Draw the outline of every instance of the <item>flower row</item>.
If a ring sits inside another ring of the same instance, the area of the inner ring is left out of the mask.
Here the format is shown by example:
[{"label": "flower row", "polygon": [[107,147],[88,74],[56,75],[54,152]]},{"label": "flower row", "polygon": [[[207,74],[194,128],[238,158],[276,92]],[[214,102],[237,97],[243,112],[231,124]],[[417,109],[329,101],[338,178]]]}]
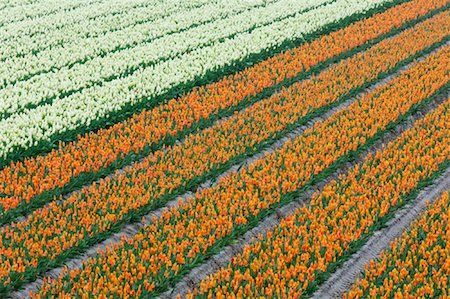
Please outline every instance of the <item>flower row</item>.
[{"label": "flower row", "polygon": [[[78,0],[78,5],[70,9],[57,9],[52,12],[44,13],[38,17],[28,18],[22,21],[10,23],[0,27],[0,39],[9,50],[14,45],[21,49],[21,44],[29,44],[30,38],[35,37],[36,43],[43,42],[43,44],[50,42],[44,38],[45,33],[52,35],[55,31],[64,30],[68,30],[72,27],[75,30],[66,32],[75,36],[82,35],[89,36],[90,32],[97,34],[104,32],[103,30],[116,30],[136,22],[124,19],[127,15],[131,17],[135,16],[138,17],[137,10],[142,9],[149,13],[153,12],[158,17],[163,17],[175,12],[174,8],[180,9],[198,6],[194,3],[182,5],[176,5],[173,0],[164,1],[168,9],[165,14],[161,9],[161,4],[155,4],[153,10],[148,10],[148,6],[152,6],[152,2],[147,0],[139,0],[130,2],[121,0],[107,1],[109,2],[95,0],[83,1]],[[14,8],[19,11],[24,9],[34,11],[30,14],[36,13],[39,9],[44,11],[46,6],[53,2],[46,0],[47,3],[40,2],[26,7],[20,7]],[[135,21],[153,20],[155,18],[141,18]],[[113,25],[112,23],[114,16],[119,24]],[[4,10],[5,17],[12,12],[8,10]],[[14,44],[14,41],[22,41],[22,43]],[[2,59],[5,49],[1,49]],[[105,26],[102,26],[102,21],[106,21]],[[199,0],[200,4],[206,2]],[[86,26],[84,29],[78,25]],[[71,40],[67,36],[65,40]],[[121,21],[125,24],[120,25]]]},{"label": "flower row", "polygon": [[[54,190],[56,194],[68,184],[73,186],[77,180],[82,181],[86,173],[103,173],[111,164],[118,165],[130,155],[140,155],[159,144],[184,132],[192,131],[201,120],[214,119],[225,112],[241,106],[251,98],[285,79],[296,77],[318,64],[355,48],[396,28],[428,12],[428,10],[443,5],[446,1],[434,1],[435,7],[427,0],[415,0],[408,3],[394,7],[385,12],[368,19],[358,22],[336,32],[326,35],[292,50],[275,56],[237,74],[225,78],[220,81],[195,90],[179,99],[175,99],[153,109],[134,116],[130,120],[116,125],[108,129],[87,135],[76,142],[63,145],[58,149],[48,154],[13,164],[0,172],[0,193],[5,194],[0,200],[1,217],[6,221],[8,217],[3,213],[15,210],[28,210],[38,205],[42,198],[48,201],[52,198],[50,191]],[[394,66],[407,57],[394,53],[389,59],[376,52],[383,47],[395,49],[395,40],[403,39],[403,43],[409,46],[404,49],[403,55],[408,52],[410,56],[432,44],[434,36],[425,37],[420,35],[420,25],[416,29],[416,35],[410,31],[391,41],[384,42],[366,53],[367,58],[357,57],[349,61],[351,65],[386,59]],[[372,80],[378,76],[380,71],[389,72],[380,64],[378,69],[369,70]],[[353,70],[340,65],[344,73],[352,74]],[[323,84],[310,90],[319,90]],[[423,23],[430,24],[439,18]],[[367,74],[360,78],[369,78]],[[310,80],[309,86],[315,82]],[[407,39],[408,34],[413,37]],[[415,46],[420,48],[411,50]]]},{"label": "flower row", "polygon": [[[9,78],[3,75],[0,80],[2,89],[5,85],[10,85],[18,81],[27,79],[39,74],[49,72],[94,58],[98,55],[104,55],[113,50],[126,48],[144,41],[162,36],[167,32],[180,30],[195,24],[198,17],[190,21],[184,20],[180,11],[182,9],[187,16],[193,16],[193,11],[197,11],[201,15],[205,14],[204,10],[210,11],[211,7],[219,10],[221,2],[208,5],[200,3],[196,5],[178,4],[173,3],[165,9],[163,5],[151,6],[130,8],[118,15],[114,13],[99,17],[85,19],[75,26],[62,26],[46,31],[43,27],[41,31],[31,35],[25,35],[4,41],[4,47],[0,52],[0,58],[3,62],[2,71],[14,75]],[[167,27],[166,21],[182,22],[179,26],[175,24]],[[117,22],[122,16],[128,21]],[[86,48],[86,53],[82,53],[82,48]],[[152,25],[152,21],[157,23]],[[119,42],[120,37],[123,41]],[[40,28],[45,26],[36,26]]]},{"label": "flower row", "polygon": [[18,6],[30,4],[35,3],[40,0],[30,0],[32,1],[26,0],[4,0],[0,5],[0,10],[10,9],[15,7]]},{"label": "flower row", "polygon": [[[3,64],[1,70],[3,74],[0,81],[4,81],[8,89],[1,97],[12,96],[21,90],[30,91],[34,88],[39,91],[39,84],[51,84],[43,90],[52,91],[54,96],[57,91],[53,91],[54,85],[53,80],[61,80],[65,76],[73,76],[75,81],[79,81],[83,71],[92,71],[90,67],[100,67],[108,68],[112,66],[116,67],[118,74],[123,73],[125,68],[119,64],[113,64],[114,59],[126,60],[132,70],[134,65],[139,65],[143,57],[136,56],[144,50],[152,52],[154,47],[161,47],[165,45],[165,50],[176,51],[167,45],[177,43],[184,39],[192,44],[197,37],[200,43],[208,37],[198,31],[205,24],[221,20],[224,26],[231,25],[225,21],[229,16],[257,8],[258,2],[240,6],[241,1],[234,0],[225,4],[221,1],[217,3],[212,3],[188,10],[184,7],[181,13],[179,7],[173,7],[174,13],[170,14],[161,6],[159,14],[155,11],[150,13],[141,8],[137,11],[142,14],[141,18],[152,18],[143,23],[136,20],[136,24],[119,30],[113,30],[105,20],[91,20],[100,23],[93,27],[99,30],[103,27],[104,34],[96,35],[94,31],[90,31],[88,36],[81,34],[70,36],[71,31],[77,29],[70,27],[66,29],[58,30],[44,36],[50,41],[58,43],[54,46],[45,46],[45,43],[36,43],[44,48],[36,54],[29,48],[17,50],[26,54],[6,60]],[[71,90],[63,80],[60,92]],[[37,38],[32,35],[30,42],[35,46]],[[222,32],[225,28],[213,28],[217,33]],[[75,39],[68,42],[61,42],[69,37]],[[11,45],[10,49],[18,49],[16,45]],[[146,10],[156,10],[151,5]],[[16,41],[22,45],[26,45],[22,41]],[[168,15],[164,17],[159,15],[163,13]],[[73,86],[85,86],[78,83]],[[117,25],[115,18],[112,22]],[[17,82],[21,85],[16,88]],[[88,73],[86,77],[93,76]],[[85,25],[79,25],[85,29]],[[30,95],[24,93],[24,97]],[[195,29],[199,24],[200,28]]]},{"label": "flower row", "polygon": [[[265,298],[304,297],[311,294],[333,266],[343,262],[353,252],[364,244],[361,240],[380,227],[395,210],[403,205],[423,181],[429,180],[439,170],[440,166],[447,165],[450,160],[450,136],[447,131],[450,120],[450,100],[448,100],[396,140],[367,158],[349,171],[346,175],[324,187],[323,191],[314,195],[308,206],[302,207],[257,241],[244,248],[242,253],[232,258],[231,263],[200,283],[200,287],[190,292],[188,298],[199,297],[231,298],[261,297]],[[408,272],[402,270],[392,257],[387,257],[390,265],[395,268],[384,282],[378,293],[381,297],[373,296],[376,289],[368,287],[368,280],[361,285],[375,298],[413,298],[411,297],[395,297],[387,293],[397,289],[395,283],[407,281]],[[432,282],[432,264],[415,260],[417,275],[416,282],[420,284],[420,277],[428,276]],[[52,290],[70,290],[60,282],[51,288],[45,285],[43,293],[51,294]],[[419,258],[416,248],[403,248],[402,253]],[[436,246],[436,234],[425,242]],[[443,279],[434,276],[434,280],[442,285],[443,281],[447,281],[448,276]],[[383,265],[372,270],[375,275],[382,271]],[[431,261],[435,256],[432,251],[427,251]],[[74,285],[79,285],[79,277],[74,279]],[[103,269],[101,273],[107,276],[108,270]],[[446,260],[446,255],[435,261]]]},{"label": "flower row", "polygon": [[[64,279],[63,289],[91,292],[94,296],[106,290],[112,295],[120,296],[140,287],[150,292],[154,289],[160,291],[187,269],[204,258],[207,253],[256,222],[266,214],[267,210],[287,200],[286,196],[306,186],[323,172],[374,139],[411,109],[447,85],[450,78],[447,61],[450,47],[445,48],[416,65],[399,77],[376,89],[322,123],[318,123],[299,137],[287,143],[281,148],[259,160],[237,173],[233,172],[221,178],[216,186],[202,190],[179,206],[163,213],[161,217],[150,224],[133,238],[85,263],[82,270],[78,269]],[[114,200],[96,210],[90,206],[94,201],[101,202],[104,198],[89,198],[88,193],[84,192],[84,202],[76,201],[66,208],[66,212],[52,213],[58,205],[54,204],[31,216],[25,222],[15,223],[1,231],[3,257],[0,273],[5,273],[3,286],[27,279],[26,273],[39,265],[51,265],[61,257],[80,246],[84,248],[89,237],[99,237],[90,231],[100,231],[113,228],[115,222],[122,220],[117,211],[136,215],[134,208],[151,199],[149,194],[143,190],[147,183],[140,177],[129,177],[129,186],[143,185],[135,194],[126,195],[126,199],[134,202],[123,209],[115,204],[122,189],[114,190]],[[100,224],[90,221],[100,214],[106,221]],[[83,288],[77,288],[80,281],[86,282]],[[83,206],[82,220],[78,211]],[[96,290],[94,286],[105,286]],[[60,226],[52,226],[57,221]],[[138,276],[136,270],[143,274]],[[123,288],[122,283],[129,285]]]},{"label": "flower row", "polygon": [[[71,1],[65,0],[56,2],[48,1],[24,1],[19,0],[15,1],[3,1],[0,5],[0,27],[10,23],[24,22],[50,14],[56,13],[62,10],[66,10],[83,9],[84,6],[91,5],[96,2],[100,2],[97,0],[89,1],[81,0]],[[14,3],[7,3],[9,2],[16,2]]]},{"label": "flower row", "polygon": [[389,298],[433,298],[450,296],[449,289],[450,265],[449,261],[450,253],[450,241],[449,237],[450,227],[450,192],[445,192],[435,203],[429,206],[425,214],[412,225],[411,229],[403,233],[401,237],[393,242],[389,249],[385,250],[377,260],[371,260],[364,273],[363,277],[356,282],[344,298],[378,298],[382,297]]},{"label": "flower row", "polygon": [[[68,94],[81,91],[89,87],[97,85],[104,85],[111,80],[128,76],[148,66],[154,65],[174,58],[187,52],[214,44],[222,39],[227,39],[237,34],[256,28],[267,25],[296,13],[308,10],[322,2],[326,2],[331,0],[281,0],[273,4],[258,8],[248,9],[234,5],[220,9],[216,8],[212,14],[210,9],[204,9],[203,14],[196,10],[191,10],[192,16],[185,19],[186,26],[190,27],[193,23],[209,21],[203,24],[184,31],[166,34],[170,27],[184,26],[169,20],[159,23],[146,24],[147,29],[155,27],[155,34],[160,37],[147,43],[140,43],[136,46],[102,56],[96,57],[84,63],[74,65],[69,68],[65,67],[55,72],[45,73],[27,80],[8,86],[0,91],[0,115],[18,113],[28,106],[40,105],[52,99],[58,100]],[[103,46],[114,49],[117,45],[126,42],[123,37],[113,32],[106,42],[98,41],[92,41],[93,48],[82,42],[75,46],[76,53],[72,53],[63,45],[64,50],[52,48],[49,52],[52,57],[56,52],[55,61],[64,65],[68,61],[95,53],[88,53],[91,47],[96,53],[105,50]],[[20,65],[10,66],[6,61],[4,76],[12,79],[12,74],[20,76],[20,70],[37,72],[36,66],[26,67]],[[43,51],[32,59],[22,58],[28,64],[34,61],[45,67],[51,67],[52,61],[45,59]],[[124,35],[138,37],[146,41],[152,37],[148,35],[138,31],[134,34]]]},{"label": "flower row", "polygon": [[154,98],[160,96],[176,88],[185,88],[200,78],[205,78],[219,68],[230,68],[250,55],[278,46],[284,42],[314,32],[328,24],[334,24],[339,20],[357,13],[361,13],[384,3],[389,0],[371,0],[362,2],[357,0],[340,0],[333,3],[311,11],[254,30],[191,52],[171,60],[165,61],[138,71],[132,75],[109,82],[101,86],[97,86],[87,89],[68,97],[56,100],[51,104],[40,106],[25,113],[16,114],[0,122],[0,157],[5,157],[37,146],[41,147],[63,135],[69,135],[93,127],[102,126],[127,112],[140,104],[150,105],[158,100]]}]

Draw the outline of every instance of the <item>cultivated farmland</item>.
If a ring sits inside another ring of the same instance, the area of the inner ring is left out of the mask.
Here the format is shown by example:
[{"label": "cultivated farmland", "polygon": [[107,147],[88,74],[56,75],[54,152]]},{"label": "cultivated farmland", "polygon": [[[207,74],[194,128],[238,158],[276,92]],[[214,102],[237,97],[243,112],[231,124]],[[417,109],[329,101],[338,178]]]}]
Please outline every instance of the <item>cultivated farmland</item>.
[{"label": "cultivated farmland", "polygon": [[0,298],[448,298],[450,294],[450,0],[132,0],[4,0],[0,1],[0,239]]}]

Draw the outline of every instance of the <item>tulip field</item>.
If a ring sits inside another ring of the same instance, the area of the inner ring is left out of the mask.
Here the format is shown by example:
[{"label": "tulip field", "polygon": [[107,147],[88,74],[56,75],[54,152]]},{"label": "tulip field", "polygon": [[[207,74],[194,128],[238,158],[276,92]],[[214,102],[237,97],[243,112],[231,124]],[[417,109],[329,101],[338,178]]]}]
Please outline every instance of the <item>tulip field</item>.
[{"label": "tulip field", "polygon": [[450,298],[450,0],[108,0],[1,0],[0,5],[0,235],[0,298],[432,298]]}]

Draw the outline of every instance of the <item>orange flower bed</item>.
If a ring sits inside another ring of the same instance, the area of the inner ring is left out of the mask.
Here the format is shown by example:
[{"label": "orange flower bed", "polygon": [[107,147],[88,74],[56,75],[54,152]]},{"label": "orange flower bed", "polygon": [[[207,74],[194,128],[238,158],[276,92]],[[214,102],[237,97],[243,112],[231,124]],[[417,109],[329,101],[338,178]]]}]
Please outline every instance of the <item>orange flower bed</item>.
[{"label": "orange flower bed", "polygon": [[[369,155],[362,164],[353,168],[346,175],[326,186],[322,192],[315,195],[308,206],[298,209],[296,213],[282,221],[276,228],[268,232],[266,237],[246,247],[241,255],[235,257],[230,265],[201,282],[200,288],[190,293],[189,298],[215,295],[215,298],[244,298],[261,296],[269,298],[273,296],[295,298],[312,293],[320,276],[327,272],[330,266],[349,254],[350,250],[357,245],[358,240],[374,229],[394,208],[404,204],[404,199],[418,186],[419,182],[431,177],[441,165],[450,162],[450,136],[447,131],[450,120],[450,100],[449,100],[406,132],[398,139],[373,155]],[[393,288],[393,280],[389,280],[388,286],[380,290],[383,298],[388,298],[386,291]]]},{"label": "orange flower bed", "polygon": [[226,77],[220,81],[194,90],[178,99],[173,99],[151,110],[143,112],[126,121],[96,132],[80,136],[77,141],[69,143],[61,143],[58,148],[46,155],[29,158],[21,162],[14,163],[0,171],[0,217],[13,217],[13,212],[23,213],[38,207],[74,186],[88,182],[111,171],[116,168],[133,160],[135,155],[143,155],[167,142],[171,142],[184,132],[193,131],[198,122],[215,119],[245,103],[265,90],[290,78],[298,76],[321,63],[361,45],[434,10],[449,4],[450,0],[416,0],[393,7],[384,12],[312,41],[292,50],[278,55],[234,75]]},{"label": "orange flower bed", "polygon": [[[83,268],[74,270],[50,284],[45,284],[38,297],[45,297],[54,294],[70,296],[82,296],[86,294],[93,296],[140,296],[154,295],[162,290],[172,281],[207,255],[237,233],[242,232],[263,217],[268,209],[288,200],[290,195],[304,187],[314,178],[328,168],[376,137],[392,123],[398,121],[407,112],[446,86],[450,80],[449,63],[450,46],[446,46],[395,79],[364,96],[347,108],[326,120],[305,131],[303,135],[287,143],[280,149],[253,164],[238,173],[234,172],[220,179],[217,186],[200,191],[185,203],[166,212],[131,239],[125,240],[84,263]],[[12,242],[22,234],[29,234],[22,227],[17,226],[16,233],[8,232],[9,238]],[[12,254],[1,262],[8,267],[0,273],[11,273],[11,261],[16,261]],[[45,253],[38,244],[35,252],[39,254]],[[37,260],[31,256],[27,264]],[[36,241],[27,242],[21,241],[22,244],[32,244]],[[443,150],[436,146],[436,150]]]},{"label": "orange flower bed", "polygon": [[377,260],[371,260],[364,273],[362,278],[357,280],[349,292],[345,294],[343,298],[445,298],[450,296],[449,280],[450,274],[450,195],[447,191],[433,204],[429,206],[427,212],[413,224],[410,230],[404,232],[401,237],[393,242],[388,250],[385,250]]}]

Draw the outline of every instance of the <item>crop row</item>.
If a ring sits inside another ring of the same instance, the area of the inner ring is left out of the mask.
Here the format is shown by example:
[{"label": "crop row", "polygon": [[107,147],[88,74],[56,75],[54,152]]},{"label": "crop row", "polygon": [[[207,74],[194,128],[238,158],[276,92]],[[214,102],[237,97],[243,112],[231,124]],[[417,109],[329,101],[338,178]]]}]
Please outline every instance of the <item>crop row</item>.
[{"label": "crop row", "polygon": [[[233,76],[226,78],[219,82],[194,91],[182,98],[171,101],[152,110],[135,116],[130,120],[94,134],[90,134],[74,143],[69,144],[49,154],[14,164],[0,172],[0,192],[5,195],[0,199],[2,223],[7,222],[16,211],[29,211],[63,191],[65,187],[83,183],[86,178],[86,172],[103,174],[109,165],[121,165],[120,161],[131,154],[145,154],[154,145],[164,141],[169,135],[174,137],[185,130],[199,126],[196,122],[202,119],[209,119],[213,115],[217,116],[234,107],[240,107],[249,98],[286,78],[294,78],[314,65],[362,44],[385,33],[395,25],[399,26],[416,17],[419,12],[426,13],[429,2],[425,0],[418,0],[393,8],[386,12],[304,45],[289,52],[281,54]],[[318,106],[317,102],[309,108],[305,103],[317,101],[316,97],[302,100],[306,115],[316,109],[337,101],[345,92],[372,81],[383,73],[390,73],[396,65],[438,41],[434,35],[425,36],[420,33],[429,25],[439,24],[439,17],[435,17],[389,41],[385,41],[368,51],[362,56],[355,57],[336,66],[315,78],[287,89],[297,90],[300,85],[305,94],[320,94],[323,89],[334,82],[316,84],[319,78],[339,78],[351,74],[352,78],[344,79],[354,83],[335,91],[333,96]],[[358,64],[365,65],[371,61],[377,61],[377,67],[370,70],[358,69]],[[385,21],[399,14],[406,19],[389,23]],[[356,66],[356,73],[348,66]],[[397,44],[400,40],[408,47]],[[439,27],[438,36],[443,32]],[[392,55],[381,54],[386,51]]]},{"label": "crop row", "polygon": [[[3,62],[1,67],[2,75],[0,81],[5,82],[6,92],[0,97],[12,96],[21,90],[39,89],[39,84],[51,84],[43,90],[54,92],[54,80],[61,81],[63,76],[70,76],[77,82],[73,86],[83,87],[83,71],[87,72],[86,78],[94,82],[100,79],[91,78],[92,67],[99,69],[99,64],[106,69],[113,67],[117,68],[118,77],[126,71],[131,72],[146,61],[151,65],[163,59],[154,60],[160,56],[165,57],[171,57],[176,53],[184,53],[183,46],[192,49],[237,32],[245,31],[245,26],[237,24],[232,29],[218,28],[213,25],[231,26],[238,19],[240,13],[254,11],[257,15],[259,10],[271,9],[278,9],[271,5],[260,7],[254,3],[250,5],[239,5],[239,1],[234,0],[225,5],[222,1],[201,6],[187,11],[174,13],[159,19],[157,14],[153,13],[154,19],[118,30],[108,32],[99,36],[83,35],[71,42],[48,47],[36,54],[26,49],[27,55],[12,58]],[[161,46],[170,53],[152,54],[149,60],[145,60],[141,51],[161,51]],[[281,0],[272,5],[284,6],[286,10],[283,14],[289,14],[289,6],[285,3],[294,1]],[[54,33],[64,38],[71,33],[64,30],[59,30]],[[63,86],[60,91],[65,92],[72,90],[67,82],[62,81]],[[217,31],[210,37],[203,32],[208,28]],[[249,20],[247,27],[251,28],[255,20]],[[127,59],[119,63],[114,63],[114,59]],[[106,76],[102,74],[98,78],[108,78],[113,75]],[[51,40],[62,40],[56,36],[53,36]],[[161,13],[168,13],[161,8]],[[35,43],[35,36],[30,38]],[[16,83],[20,83],[19,87],[15,88]],[[148,18],[149,13],[142,14]],[[155,10],[151,5],[148,9]],[[35,102],[38,97],[30,100]],[[178,45],[181,41],[185,42]],[[278,17],[274,16],[272,20]]]},{"label": "crop row", "polygon": [[330,4],[293,17],[258,28],[250,32],[239,34],[230,39],[215,43],[210,46],[198,49],[171,60],[165,61],[138,71],[129,76],[111,81],[101,86],[96,86],[62,99],[57,99],[51,104],[40,106],[25,113],[16,114],[0,122],[0,157],[5,158],[8,154],[17,155],[30,148],[47,145],[53,141],[58,140],[59,136],[68,135],[107,124],[110,120],[126,116],[128,111],[140,105],[153,105],[158,102],[158,98],[176,90],[186,90],[193,82],[205,80],[210,76],[216,76],[217,72],[234,70],[233,66],[249,59],[250,53],[261,55],[261,51],[279,46],[285,42],[315,32],[324,26],[379,6],[390,0],[372,0],[363,2],[355,0],[339,0]]},{"label": "crop row", "polygon": [[41,1],[39,0],[4,0],[0,5],[0,10],[10,9],[13,8],[13,9],[18,6],[23,6],[31,4],[36,4],[34,3]]},{"label": "crop row", "polygon": [[[282,297],[304,297],[312,294],[318,284],[324,280],[329,272],[333,270],[361,246],[365,238],[383,225],[398,207],[402,206],[427,182],[450,163],[450,136],[447,131],[450,120],[450,99],[443,104],[396,140],[367,158],[349,171],[346,175],[324,187],[323,191],[314,195],[309,205],[298,209],[295,214],[288,217],[258,241],[244,248],[243,253],[234,257],[229,265],[201,282],[199,290],[194,290],[188,297],[210,297],[213,293],[215,298]],[[382,298],[389,298],[387,291],[395,290],[395,277],[381,290]],[[418,252],[412,248],[407,248],[414,250],[404,252],[414,256]],[[394,259],[390,259],[391,265],[398,269]],[[418,273],[418,277],[427,276],[426,271]],[[419,272],[423,267],[423,262],[418,262],[422,266],[414,269]],[[432,263],[425,266],[431,272]],[[427,251],[427,255],[433,255],[433,251]],[[119,259],[127,259],[126,253]],[[80,281],[78,276],[75,280],[77,285]],[[447,59],[441,62],[449,63],[447,54]],[[403,276],[402,281],[407,281]]]},{"label": "crop row", "polygon": [[[196,10],[191,10],[192,16],[185,19],[189,27],[199,21],[201,25],[167,35],[167,30],[179,26],[171,20],[162,24],[155,23],[147,24],[147,30],[150,25],[156,29],[154,33],[159,38],[153,39],[151,30],[148,35],[138,32],[125,36],[137,36],[144,40],[151,40],[123,50],[96,57],[84,63],[34,77],[30,80],[19,82],[0,90],[0,114],[15,114],[30,106],[35,107],[52,101],[96,85],[103,85],[112,80],[128,76],[139,70],[174,58],[187,52],[209,46],[223,39],[228,39],[239,33],[247,32],[311,9],[330,0],[281,0],[270,5],[250,9],[233,5],[227,6],[222,9],[214,8],[215,13],[211,13],[211,7],[206,7],[201,13]],[[82,43],[76,43],[76,53],[68,51],[64,44],[64,50],[51,48],[51,55],[56,52],[55,61],[64,65],[66,60],[76,59],[77,56],[87,56],[99,53],[89,53],[89,45]],[[128,40],[114,33],[104,41],[93,41],[94,48],[101,50],[103,46],[113,48]],[[20,70],[37,72],[36,66],[8,65],[5,61],[4,68],[9,70],[3,75],[12,79],[12,74],[18,75]],[[45,67],[51,66],[52,62],[46,59],[40,54],[30,59],[24,58],[27,64],[34,61]]]},{"label": "crop row", "polygon": [[382,297],[389,298],[434,298],[450,296],[449,289],[450,264],[449,260],[450,254],[450,201],[449,192],[445,192],[434,204],[428,206],[427,212],[412,225],[411,229],[403,233],[401,237],[393,242],[389,249],[385,250],[377,260],[371,260],[364,273],[363,277],[356,282],[348,293],[343,298],[378,298]]},{"label": "crop row", "polygon": [[[104,33],[111,30],[115,30],[141,22],[167,16],[181,9],[189,9],[206,4],[203,0],[181,4],[171,0],[160,3],[153,1],[139,0],[130,2],[121,0],[105,1],[89,1],[79,1],[79,5],[76,9],[56,11],[53,13],[44,13],[42,16],[4,25],[0,27],[0,39],[9,50],[14,45],[18,47],[19,53],[26,54],[20,50],[22,45],[31,43],[33,37],[36,37],[35,42],[44,44],[53,43],[44,37],[46,31],[50,36],[59,37],[53,45],[57,45],[59,41],[70,41],[70,37],[55,36],[54,34],[60,30],[67,30],[68,34],[73,33],[75,38],[83,34],[88,37],[90,32],[94,35]],[[37,12],[37,7],[44,9],[47,3],[40,2],[28,7],[16,8],[19,12],[24,9]],[[145,17],[137,13],[139,8],[148,13],[154,13],[154,15]],[[2,13],[6,17],[12,14],[8,9]],[[126,20],[127,15],[129,17],[136,17],[139,19],[133,20]],[[162,11],[162,7],[165,3],[167,7],[167,12]],[[0,57],[4,58],[3,54],[6,49],[2,49]],[[114,19],[119,23],[114,25],[112,23]],[[9,52],[13,57],[15,52]],[[35,49],[40,49],[37,44]],[[53,2],[48,1],[48,5]],[[149,7],[154,7],[151,11]]]},{"label": "crop row", "polygon": [[[24,1],[23,5],[19,5],[9,6],[5,3],[9,1],[3,1],[0,5],[0,27],[4,26],[10,23],[24,22],[47,15],[55,13],[62,10],[72,10],[81,8],[81,9],[85,6],[92,5],[100,0],[89,0],[91,1],[80,0],[70,1],[66,0],[62,0],[57,3],[49,1],[34,1],[34,3],[30,3],[33,1]],[[14,1],[17,5],[20,1]]]},{"label": "crop row", "polygon": [[[450,46],[447,46],[416,65],[397,78],[371,92],[322,123],[318,123],[294,140],[286,143],[283,147],[239,172],[232,172],[219,180],[216,186],[202,190],[179,206],[165,212],[132,238],[84,263],[82,270],[77,269],[64,279],[62,289],[58,287],[58,291],[88,292],[95,296],[106,292],[112,296],[122,296],[131,292],[160,292],[177,279],[188,269],[198,263],[233,237],[255,224],[273,208],[289,200],[293,193],[304,188],[350,156],[376,139],[387,129],[403,119],[404,115],[447,86],[450,78],[448,59]],[[89,206],[96,198],[86,198],[86,202],[79,201],[64,213],[53,214],[54,204],[22,222],[14,224],[0,231],[4,258],[1,263],[6,287],[24,280],[33,267],[53,266],[70,252],[86,244],[92,229],[99,231],[106,228],[112,229],[121,219],[114,210],[119,208],[114,202],[95,210]],[[140,188],[140,199],[122,211],[134,216],[138,214],[132,208],[150,199]],[[103,226],[90,221],[101,214],[107,220]],[[85,206],[83,220],[74,210]],[[118,201],[121,190],[114,190]],[[127,195],[127,200],[132,201],[135,197]],[[57,220],[59,226],[49,226]],[[78,289],[80,282],[84,286]]]}]

